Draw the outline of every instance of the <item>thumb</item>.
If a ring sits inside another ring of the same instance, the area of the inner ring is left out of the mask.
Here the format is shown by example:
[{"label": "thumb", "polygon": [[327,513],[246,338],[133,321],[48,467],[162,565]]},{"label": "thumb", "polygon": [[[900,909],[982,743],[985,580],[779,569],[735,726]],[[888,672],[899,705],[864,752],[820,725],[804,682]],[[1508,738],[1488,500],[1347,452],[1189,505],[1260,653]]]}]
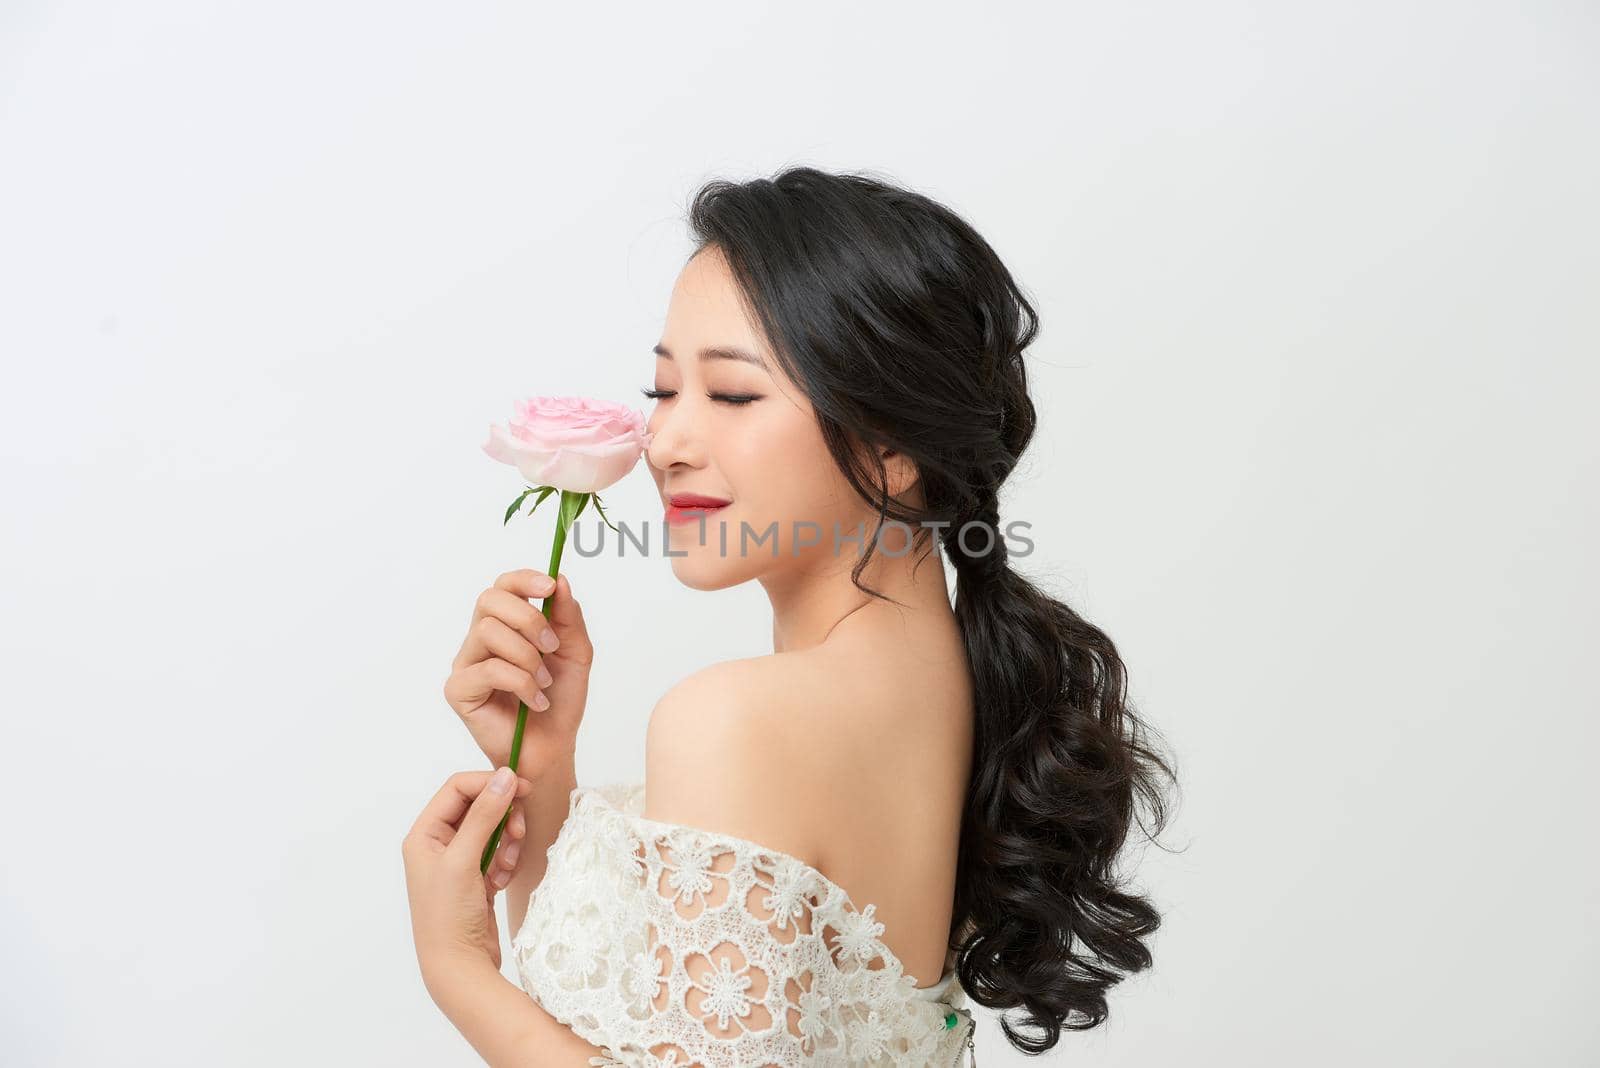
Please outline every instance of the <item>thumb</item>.
[{"label": "thumb", "polygon": [[448,847],[458,853],[466,853],[476,867],[487,844],[494,831],[511,806],[519,779],[508,766],[497,769],[469,807]]},{"label": "thumb", "polygon": [[582,607],[573,594],[571,585],[565,573],[556,577],[556,587],[551,597],[548,619],[561,641],[560,654],[579,654],[579,659],[591,659],[592,649]]}]

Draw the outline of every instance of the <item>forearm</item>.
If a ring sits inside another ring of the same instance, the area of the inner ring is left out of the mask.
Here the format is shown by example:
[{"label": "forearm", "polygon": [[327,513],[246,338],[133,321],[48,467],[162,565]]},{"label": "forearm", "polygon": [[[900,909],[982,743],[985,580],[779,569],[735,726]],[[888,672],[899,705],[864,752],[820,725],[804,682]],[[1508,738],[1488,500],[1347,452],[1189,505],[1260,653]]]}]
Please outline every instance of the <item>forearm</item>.
[{"label": "forearm", "polygon": [[547,851],[554,842],[567,816],[571,792],[576,786],[574,754],[569,751],[565,756],[551,762],[546,772],[533,780],[534,789],[521,800],[526,830],[519,852],[517,867],[503,894],[506,906],[507,938],[514,938],[521,927],[530,895],[545,875]]},{"label": "forearm", "polygon": [[423,973],[430,996],[490,1068],[589,1068],[590,1059],[605,1052],[581,1038],[506,979],[486,958],[435,969],[434,974]]}]

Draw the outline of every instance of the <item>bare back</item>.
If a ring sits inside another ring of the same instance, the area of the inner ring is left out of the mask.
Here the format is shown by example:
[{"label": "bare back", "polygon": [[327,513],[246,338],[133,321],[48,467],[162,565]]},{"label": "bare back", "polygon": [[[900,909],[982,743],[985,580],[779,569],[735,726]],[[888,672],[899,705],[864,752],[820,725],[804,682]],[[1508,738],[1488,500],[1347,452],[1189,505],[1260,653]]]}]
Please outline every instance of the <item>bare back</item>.
[{"label": "bare back", "polygon": [[946,966],[961,815],[968,782],[972,737],[972,691],[959,631],[953,618],[915,614],[909,623],[891,606],[873,606],[842,621],[823,644],[804,651],[767,656],[785,679],[787,714],[814,721],[813,733],[827,743],[808,747],[795,758],[812,762],[811,776],[820,785],[811,840],[817,842],[815,867],[846,890],[859,908],[874,903],[885,941],[921,987],[936,983]]}]

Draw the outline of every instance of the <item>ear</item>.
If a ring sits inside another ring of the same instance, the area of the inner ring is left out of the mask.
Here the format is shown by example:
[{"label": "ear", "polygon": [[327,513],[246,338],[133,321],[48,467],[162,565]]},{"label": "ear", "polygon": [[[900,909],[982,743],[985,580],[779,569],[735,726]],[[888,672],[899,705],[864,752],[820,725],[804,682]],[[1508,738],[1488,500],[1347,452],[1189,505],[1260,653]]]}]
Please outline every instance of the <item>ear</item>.
[{"label": "ear", "polygon": [[886,484],[890,497],[898,499],[915,488],[920,483],[920,474],[915,463],[907,456],[892,449],[886,448],[879,453],[885,467]]}]

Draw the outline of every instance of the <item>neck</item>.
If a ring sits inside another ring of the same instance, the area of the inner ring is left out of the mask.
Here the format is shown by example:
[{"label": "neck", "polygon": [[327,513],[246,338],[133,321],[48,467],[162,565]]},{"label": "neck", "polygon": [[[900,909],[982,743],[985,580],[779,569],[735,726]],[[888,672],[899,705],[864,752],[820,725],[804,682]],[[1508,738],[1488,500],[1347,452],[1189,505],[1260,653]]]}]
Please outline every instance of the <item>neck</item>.
[{"label": "neck", "polygon": [[912,551],[896,533],[885,534],[885,546],[898,557],[877,550],[860,575],[860,583],[900,603],[896,605],[864,593],[851,581],[851,571],[859,558],[858,554],[822,552],[810,559],[802,558],[796,567],[760,579],[773,608],[773,652],[794,652],[821,646],[845,619],[863,612],[887,611],[908,615],[952,614],[944,562],[932,543]]}]

